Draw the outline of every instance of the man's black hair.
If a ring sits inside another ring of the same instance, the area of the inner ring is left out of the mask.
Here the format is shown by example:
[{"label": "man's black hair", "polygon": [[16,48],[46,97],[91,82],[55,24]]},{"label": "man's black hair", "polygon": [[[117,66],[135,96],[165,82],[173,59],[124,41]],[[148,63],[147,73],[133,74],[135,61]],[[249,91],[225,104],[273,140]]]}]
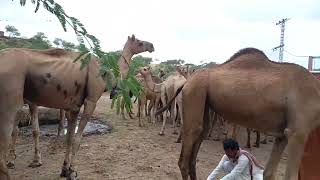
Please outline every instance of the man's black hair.
[{"label": "man's black hair", "polygon": [[227,149],[235,150],[239,150],[239,145],[237,141],[231,138],[228,138],[223,141],[223,146],[224,150],[229,150]]}]

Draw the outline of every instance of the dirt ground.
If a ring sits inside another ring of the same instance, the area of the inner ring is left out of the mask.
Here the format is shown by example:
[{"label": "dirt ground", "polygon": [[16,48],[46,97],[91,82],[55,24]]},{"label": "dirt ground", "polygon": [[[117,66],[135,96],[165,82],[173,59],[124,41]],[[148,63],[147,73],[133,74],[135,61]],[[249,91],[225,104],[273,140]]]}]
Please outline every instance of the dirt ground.
[{"label": "dirt ground", "polygon": [[[171,124],[167,124],[167,128],[165,132],[165,136],[158,135],[161,126],[160,121],[155,127],[147,122],[145,127],[138,127],[138,123],[137,119],[129,120],[122,120],[120,116],[116,115],[115,111],[110,109],[110,102],[108,94],[104,94],[100,99],[96,110],[94,114],[95,117],[104,117],[113,129],[111,133],[100,135],[95,135],[83,137],[76,163],[76,167],[79,179],[134,180],[174,180],[181,179],[180,171],[177,164],[180,152],[181,144],[174,143],[178,135],[172,135],[173,130]],[[19,136],[17,143],[17,156],[15,169],[9,170],[13,179],[43,179],[47,180],[52,179],[60,179],[59,175],[64,158],[65,149],[62,142],[57,143],[53,137],[41,137],[40,141],[43,165],[37,168],[31,168],[27,165],[32,161],[33,151],[33,146],[32,137]],[[218,163],[223,154],[222,143],[211,140],[206,140],[202,143],[197,160],[197,173],[200,180],[206,179],[208,175]],[[262,144],[260,148],[252,148],[251,151],[257,158],[265,164],[271,150],[271,143],[266,145]],[[286,156],[284,155],[281,160],[277,173],[279,178],[283,176],[286,162]],[[244,140],[239,141],[244,143]]]}]

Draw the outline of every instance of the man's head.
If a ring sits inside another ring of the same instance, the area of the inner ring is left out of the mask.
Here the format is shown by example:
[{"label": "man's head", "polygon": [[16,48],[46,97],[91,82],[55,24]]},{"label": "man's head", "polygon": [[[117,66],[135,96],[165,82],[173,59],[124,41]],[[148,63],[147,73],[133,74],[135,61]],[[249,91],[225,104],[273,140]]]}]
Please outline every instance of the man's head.
[{"label": "man's head", "polygon": [[233,139],[229,138],[223,141],[223,147],[225,152],[228,157],[229,158],[234,160],[237,159],[237,154],[239,150],[239,146],[238,142]]}]

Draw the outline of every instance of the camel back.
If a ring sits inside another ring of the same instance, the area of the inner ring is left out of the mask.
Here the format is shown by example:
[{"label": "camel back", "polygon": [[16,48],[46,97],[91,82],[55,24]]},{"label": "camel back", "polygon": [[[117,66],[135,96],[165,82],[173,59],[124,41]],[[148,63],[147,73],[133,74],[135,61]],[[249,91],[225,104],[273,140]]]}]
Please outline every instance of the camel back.
[{"label": "camel back", "polygon": [[[99,91],[97,92],[98,97],[101,90],[102,78],[97,76],[99,69],[99,65],[96,59],[93,57],[88,66],[80,70],[81,61],[73,62],[75,58],[80,54],[76,52],[72,52],[61,49],[40,50],[36,50],[20,48],[13,48],[11,49],[7,49],[0,51],[0,73],[4,76],[11,76],[13,75],[19,77],[24,80],[23,84],[24,88],[24,98],[36,104],[53,108],[57,107],[66,109],[75,108],[82,105],[83,99],[90,95],[91,97],[95,90]],[[20,84],[19,80],[17,79],[15,83]]]},{"label": "camel back", "polygon": [[[208,86],[210,94],[210,99],[216,111],[221,114],[224,118],[232,120],[237,119],[239,124],[250,127],[260,127],[259,129],[267,131],[280,132],[285,125],[284,117],[287,109],[294,111],[298,110],[297,113],[308,114],[307,111],[311,111],[320,108],[318,104],[320,92],[320,86],[319,82],[311,73],[301,66],[291,63],[279,63],[269,60],[262,51],[261,51],[252,48],[241,50],[234,55],[226,62],[215,68],[211,69],[207,72],[199,73],[206,77],[209,73],[209,82]],[[303,111],[304,103],[313,104],[309,108],[309,110]],[[251,119],[257,119],[254,122],[246,123]],[[272,125],[268,125],[269,121],[273,118]]]}]

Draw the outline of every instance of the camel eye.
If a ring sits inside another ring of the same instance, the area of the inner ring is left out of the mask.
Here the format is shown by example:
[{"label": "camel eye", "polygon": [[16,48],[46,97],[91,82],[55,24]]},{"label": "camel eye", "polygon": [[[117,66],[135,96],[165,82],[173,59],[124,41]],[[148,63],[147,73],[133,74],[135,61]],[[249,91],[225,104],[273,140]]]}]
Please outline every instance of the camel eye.
[{"label": "camel eye", "polygon": [[138,45],[140,46],[143,46],[143,43],[141,42],[140,41]]}]

